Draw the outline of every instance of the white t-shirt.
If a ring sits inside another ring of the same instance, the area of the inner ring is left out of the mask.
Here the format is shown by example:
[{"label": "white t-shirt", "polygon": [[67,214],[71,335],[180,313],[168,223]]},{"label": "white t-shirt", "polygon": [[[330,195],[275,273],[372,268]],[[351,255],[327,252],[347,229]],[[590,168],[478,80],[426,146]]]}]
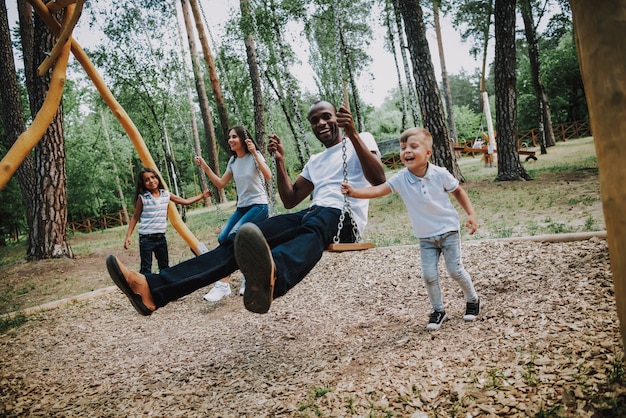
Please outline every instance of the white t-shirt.
[{"label": "white t-shirt", "polygon": [[[239,158],[233,156],[229,161],[225,172],[232,172],[236,188],[238,198],[237,203],[237,207],[246,207],[255,204],[268,204],[268,197],[265,188],[265,180],[256,164],[254,156],[247,151],[244,156]],[[256,151],[259,155],[261,160],[265,161],[261,153]]]},{"label": "white t-shirt", "polygon": [[456,190],[459,185],[458,180],[451,175],[447,169],[433,165],[429,163],[427,171],[423,178],[418,177],[405,168],[386,181],[393,192],[399,193],[404,202],[412,222],[414,236],[418,238],[425,238],[439,235],[452,231],[460,231],[460,224],[458,212],[451,202],[448,194]]},{"label": "white t-shirt", "polygon": [[[343,161],[342,142],[312,156],[304,167],[301,176],[314,184],[313,198],[312,205],[337,208],[341,210],[344,206],[344,196],[341,192],[341,186],[344,177],[343,170]],[[346,151],[347,177],[348,183],[356,187],[366,187],[371,184],[365,179],[362,167],[350,139],[346,137]],[[361,233],[364,229],[367,223],[369,200],[349,198],[350,205],[353,216]],[[368,133],[361,133],[360,136],[366,147],[380,159],[380,152],[372,135]]]}]

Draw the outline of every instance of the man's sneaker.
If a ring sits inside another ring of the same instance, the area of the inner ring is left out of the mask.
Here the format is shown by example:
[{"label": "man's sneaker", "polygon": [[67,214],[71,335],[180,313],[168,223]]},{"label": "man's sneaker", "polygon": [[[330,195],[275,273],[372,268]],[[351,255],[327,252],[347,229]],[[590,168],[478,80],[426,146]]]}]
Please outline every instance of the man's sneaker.
[{"label": "man's sneaker", "polygon": [[242,296],[244,295],[245,289],[246,279],[245,281],[245,276],[242,276],[241,282],[241,286],[239,291],[239,295]]},{"label": "man's sneaker", "polygon": [[438,311],[434,311],[430,316],[428,326],[427,324],[427,329],[435,330],[440,328],[443,322],[447,319],[447,315],[444,311],[440,312]]},{"label": "man's sneaker", "polygon": [[240,270],[246,279],[246,284],[243,297],[244,305],[247,310],[256,313],[264,313],[268,312],[273,298],[273,294],[275,277],[275,266],[270,249],[261,230],[254,223],[245,223],[238,231],[235,238],[235,257]]},{"label": "man's sneaker", "polygon": [[464,315],[463,318],[465,321],[474,321],[478,315],[480,311],[480,299],[479,299],[475,302],[467,302],[466,306],[466,310]]},{"label": "man's sneaker", "polygon": [[210,302],[216,302],[222,299],[222,298],[231,294],[231,288],[229,284],[221,281],[217,281],[212,289],[208,293],[204,295],[203,299]]}]

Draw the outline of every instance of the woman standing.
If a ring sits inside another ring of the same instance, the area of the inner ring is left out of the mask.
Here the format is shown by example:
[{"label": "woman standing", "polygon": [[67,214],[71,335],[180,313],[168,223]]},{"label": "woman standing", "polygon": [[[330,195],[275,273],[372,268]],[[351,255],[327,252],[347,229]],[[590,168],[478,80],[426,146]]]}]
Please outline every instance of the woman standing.
[{"label": "woman standing", "polygon": [[[218,242],[222,244],[232,237],[245,222],[257,222],[267,218],[269,214],[268,198],[265,188],[265,181],[271,179],[271,171],[266,162],[255,141],[247,130],[242,125],[230,128],[228,142],[232,154],[224,174],[220,179],[201,157],[195,157],[195,163],[202,168],[217,189],[223,189],[230,181],[234,180],[237,193],[237,208],[223,227],[218,237]],[[230,275],[216,282],[211,291],[204,295],[204,299],[211,302],[217,301],[231,294],[230,281]],[[243,295],[245,287],[245,279],[243,276],[239,294]]]}]

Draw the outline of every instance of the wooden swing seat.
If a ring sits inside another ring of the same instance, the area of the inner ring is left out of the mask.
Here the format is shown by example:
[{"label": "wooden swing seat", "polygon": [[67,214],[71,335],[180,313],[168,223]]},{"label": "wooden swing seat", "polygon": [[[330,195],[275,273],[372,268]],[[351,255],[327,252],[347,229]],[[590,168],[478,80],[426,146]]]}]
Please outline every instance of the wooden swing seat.
[{"label": "wooden swing seat", "polygon": [[374,244],[367,242],[362,242],[358,243],[331,243],[325,251],[332,252],[355,251],[359,251],[374,248]]}]

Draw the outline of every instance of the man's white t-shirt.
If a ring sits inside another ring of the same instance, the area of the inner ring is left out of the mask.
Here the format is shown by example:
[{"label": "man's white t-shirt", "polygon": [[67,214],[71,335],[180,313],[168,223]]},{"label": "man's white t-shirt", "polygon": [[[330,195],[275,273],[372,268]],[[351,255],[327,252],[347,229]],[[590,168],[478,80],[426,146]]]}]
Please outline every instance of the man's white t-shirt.
[{"label": "man's white t-shirt", "polygon": [[[336,208],[342,210],[344,206],[344,196],[341,192],[341,185],[344,181],[342,142],[312,156],[303,169],[301,176],[313,183],[314,187],[312,205]],[[346,166],[348,183],[357,188],[370,186],[363,173],[363,169],[350,139],[346,137]],[[349,198],[350,206],[352,210],[353,217],[357,224],[360,233],[362,233],[367,223],[369,200]],[[380,159],[380,152],[372,135],[365,132],[359,134],[366,147]]]}]

